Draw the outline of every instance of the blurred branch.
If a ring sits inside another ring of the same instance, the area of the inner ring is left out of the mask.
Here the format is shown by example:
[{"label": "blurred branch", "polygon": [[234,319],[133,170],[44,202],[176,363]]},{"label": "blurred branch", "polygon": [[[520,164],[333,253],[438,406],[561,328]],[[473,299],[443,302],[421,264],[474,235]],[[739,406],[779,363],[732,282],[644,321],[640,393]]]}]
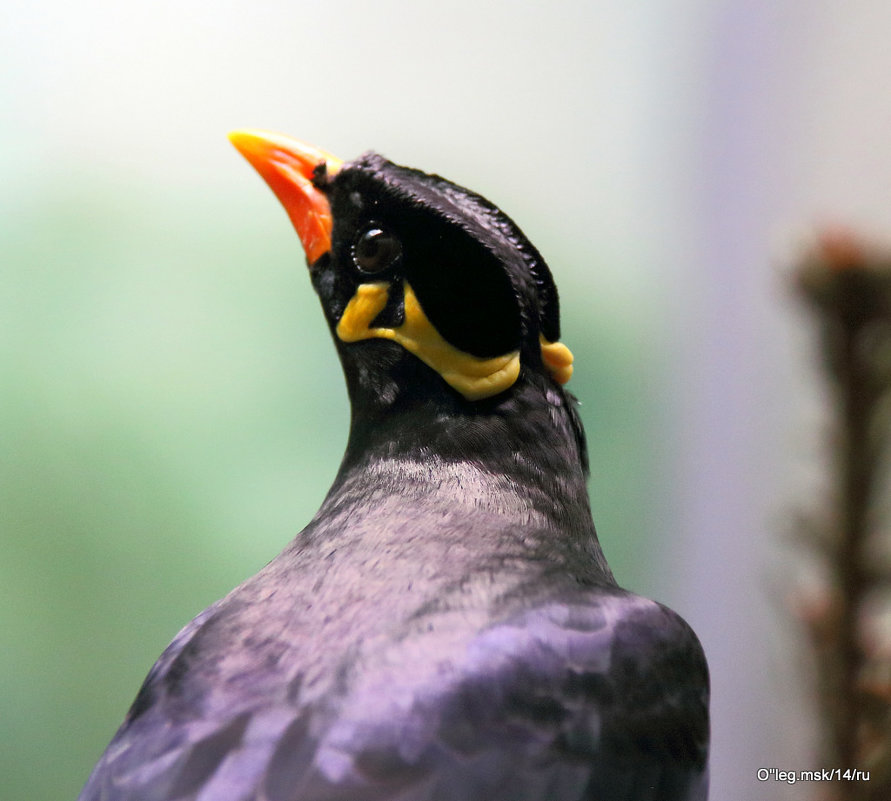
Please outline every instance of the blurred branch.
[{"label": "blurred branch", "polygon": [[795,273],[796,287],[816,316],[824,375],[831,391],[833,432],[830,505],[800,520],[799,539],[809,542],[822,566],[823,584],[817,597],[799,608],[815,662],[822,741],[821,767],[869,771],[869,781],[834,781],[825,797],[837,801],[877,801],[891,798],[891,649],[878,630],[877,619],[882,602],[886,604],[891,577],[889,566],[878,557],[890,534],[877,506],[877,489],[886,455],[891,418],[891,254],[873,253],[849,231],[825,231],[816,248],[803,259]]}]

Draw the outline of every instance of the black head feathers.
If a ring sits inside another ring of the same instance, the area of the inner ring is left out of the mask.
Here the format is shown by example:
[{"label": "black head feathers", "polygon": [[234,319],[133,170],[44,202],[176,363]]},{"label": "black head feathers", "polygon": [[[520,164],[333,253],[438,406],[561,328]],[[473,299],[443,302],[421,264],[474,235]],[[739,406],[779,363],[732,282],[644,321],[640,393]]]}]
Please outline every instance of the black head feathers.
[{"label": "black head feathers", "polygon": [[[302,239],[313,278],[351,384],[368,398],[381,393],[401,368],[396,394],[439,387],[472,402],[500,395],[514,386],[525,369],[562,385],[572,373],[572,354],[559,341],[559,307],[556,289],[545,261],[512,220],[485,198],[435,175],[397,165],[372,152],[346,164],[325,153],[280,135],[239,131],[232,139],[278,195]],[[431,386],[417,362],[440,376]]]}]

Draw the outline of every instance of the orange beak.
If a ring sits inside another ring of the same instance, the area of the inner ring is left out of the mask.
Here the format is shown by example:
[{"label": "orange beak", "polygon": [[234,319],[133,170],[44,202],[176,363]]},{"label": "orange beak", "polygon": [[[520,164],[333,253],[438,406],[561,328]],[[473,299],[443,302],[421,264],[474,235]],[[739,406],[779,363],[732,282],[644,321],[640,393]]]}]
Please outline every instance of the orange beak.
[{"label": "orange beak", "polygon": [[310,266],[330,250],[332,223],[330,206],[326,195],[313,184],[313,174],[323,163],[330,177],[341,168],[342,161],[323,151],[280,134],[256,130],[239,130],[229,134],[230,141],[257,171],[270,187],[284,207],[303,245]]}]

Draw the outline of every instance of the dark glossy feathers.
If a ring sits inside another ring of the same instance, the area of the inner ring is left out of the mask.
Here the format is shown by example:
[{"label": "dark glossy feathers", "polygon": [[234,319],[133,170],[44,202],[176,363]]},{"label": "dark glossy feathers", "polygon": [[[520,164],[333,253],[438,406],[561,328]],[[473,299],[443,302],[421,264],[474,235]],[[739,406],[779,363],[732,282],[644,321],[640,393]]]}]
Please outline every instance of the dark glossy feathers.
[{"label": "dark glossy feathers", "polygon": [[[514,223],[479,195],[370,154],[347,165],[324,188],[334,217],[331,250],[311,265],[311,278],[334,336],[352,402],[351,436],[338,476],[316,517],[270,564],[188,624],[154,665],[124,722],[91,775],[79,801],[703,801],[707,793],[708,675],[703,653],[691,629],[671,610],[618,588],[598,543],[587,500],[585,439],[572,398],[545,368],[541,342],[559,338],[558,300],[548,266]],[[377,327],[403,325],[406,286],[413,286],[430,325],[472,365],[475,358],[518,352],[521,366],[514,383],[489,397],[471,400],[453,389],[429,364],[388,339],[339,340],[336,327],[360,287],[374,281],[388,290]],[[385,231],[390,250],[401,255],[371,277],[354,258],[356,242],[370,230]]]}]

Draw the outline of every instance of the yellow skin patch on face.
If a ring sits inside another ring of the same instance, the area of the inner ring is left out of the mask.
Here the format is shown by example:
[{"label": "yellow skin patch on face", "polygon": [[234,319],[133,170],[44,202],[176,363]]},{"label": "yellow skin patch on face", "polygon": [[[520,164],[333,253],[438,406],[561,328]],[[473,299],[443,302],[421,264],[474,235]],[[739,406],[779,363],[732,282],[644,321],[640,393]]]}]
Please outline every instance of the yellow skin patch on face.
[{"label": "yellow skin patch on face", "polygon": [[540,337],[542,360],[553,378],[562,385],[569,381],[573,372],[573,355],[567,346],[560,342],[550,343],[544,337]]},{"label": "yellow skin patch on face", "polygon": [[389,339],[395,341],[440,374],[445,381],[468,400],[479,400],[496,395],[514,384],[520,372],[519,350],[492,358],[475,357],[454,347],[443,338],[426,316],[411,286],[404,281],[404,322],[396,328],[371,328],[371,324],[386,306],[389,294],[388,283],[359,284],[355,294],[348,304],[336,328],[337,335],[343,342],[353,342],[373,338]]}]

